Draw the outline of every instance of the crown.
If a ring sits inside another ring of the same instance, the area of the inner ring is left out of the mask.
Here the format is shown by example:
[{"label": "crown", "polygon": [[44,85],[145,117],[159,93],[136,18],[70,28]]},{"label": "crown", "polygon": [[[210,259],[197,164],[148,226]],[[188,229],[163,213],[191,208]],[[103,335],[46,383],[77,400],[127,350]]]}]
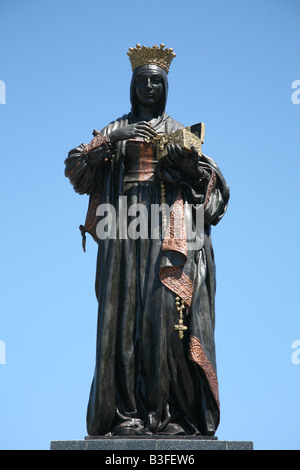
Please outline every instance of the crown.
[{"label": "crown", "polygon": [[143,65],[150,64],[159,66],[165,70],[168,73],[170,65],[173,59],[176,55],[172,48],[164,49],[165,45],[160,43],[160,47],[156,45],[150,48],[143,45],[138,44],[134,47],[129,48],[128,55],[131,63],[132,71],[138,67]]}]

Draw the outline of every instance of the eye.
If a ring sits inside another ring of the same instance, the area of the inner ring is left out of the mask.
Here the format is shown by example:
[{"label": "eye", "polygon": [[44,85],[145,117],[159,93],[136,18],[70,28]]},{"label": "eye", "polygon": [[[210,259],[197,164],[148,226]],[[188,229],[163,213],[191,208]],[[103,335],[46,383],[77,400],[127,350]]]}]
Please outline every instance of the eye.
[{"label": "eye", "polygon": [[136,78],[136,83],[140,84],[146,81],[146,78],[144,76],[140,75],[139,74]]},{"label": "eye", "polygon": [[151,77],[151,81],[153,84],[157,84],[161,83],[161,77],[159,75],[155,75]]}]

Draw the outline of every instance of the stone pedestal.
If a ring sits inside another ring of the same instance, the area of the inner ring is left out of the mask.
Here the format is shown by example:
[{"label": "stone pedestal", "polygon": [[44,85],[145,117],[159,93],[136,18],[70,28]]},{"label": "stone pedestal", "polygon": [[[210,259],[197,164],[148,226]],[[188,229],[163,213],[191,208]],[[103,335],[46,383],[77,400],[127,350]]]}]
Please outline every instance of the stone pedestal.
[{"label": "stone pedestal", "polygon": [[111,452],[126,451],[153,451],[157,452],[162,451],[171,451],[171,453],[179,451],[187,451],[192,452],[202,450],[253,450],[253,442],[249,441],[220,441],[215,437],[171,436],[173,437],[159,436],[138,436],[140,437],[132,436],[111,436],[102,436],[98,437],[87,437],[83,440],[79,440],[51,441],[50,450],[98,450]]}]

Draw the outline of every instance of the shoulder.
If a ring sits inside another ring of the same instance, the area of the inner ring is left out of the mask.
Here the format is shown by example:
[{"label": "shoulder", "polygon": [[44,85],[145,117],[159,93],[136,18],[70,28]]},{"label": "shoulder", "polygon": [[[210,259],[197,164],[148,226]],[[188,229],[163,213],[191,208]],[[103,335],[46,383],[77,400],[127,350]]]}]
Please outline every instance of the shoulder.
[{"label": "shoulder", "polygon": [[184,128],[184,125],[177,121],[173,119],[173,118],[166,114],[165,117],[165,121],[166,133],[168,134],[173,132],[177,130],[178,129]]},{"label": "shoulder", "polygon": [[105,135],[120,127],[127,125],[129,120],[129,114],[124,114],[124,115],[111,122],[101,130],[101,133]]}]

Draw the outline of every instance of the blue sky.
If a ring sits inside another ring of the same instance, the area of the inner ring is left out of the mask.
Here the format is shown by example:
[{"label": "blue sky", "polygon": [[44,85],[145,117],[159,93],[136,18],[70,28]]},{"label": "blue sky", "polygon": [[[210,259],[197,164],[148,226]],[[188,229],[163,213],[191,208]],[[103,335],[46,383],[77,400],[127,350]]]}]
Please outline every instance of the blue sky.
[{"label": "blue sky", "polygon": [[96,246],[90,237],[87,242],[87,254],[82,252],[78,227],[84,220],[88,201],[85,196],[77,196],[64,175],[64,160],[69,150],[82,142],[90,142],[94,128],[100,129],[112,120],[129,111],[129,87],[131,72],[126,50],[137,43],[149,46],[163,42],[177,54],[170,68],[167,113],[187,126],[202,121],[206,126],[206,139],[202,151],[216,160],[230,185],[231,198],[227,214],[212,232],[217,267],[216,324],[217,359],[221,406],[221,423],[216,434],[220,440],[252,440],[256,449],[300,449],[299,421],[300,355],[291,345],[300,338],[299,261],[299,151],[300,95],[291,85],[299,79],[300,4],[298,0],[199,0],[152,2],[126,1],[104,2],[97,0],[74,1],[0,0],[0,46],[1,54],[0,82],[5,88],[5,103],[0,92],[0,139],[2,177],[0,187],[1,221],[0,372],[0,449],[49,449],[51,440],[82,439],[86,435],[85,413],[94,368],[97,310],[94,288]]}]

